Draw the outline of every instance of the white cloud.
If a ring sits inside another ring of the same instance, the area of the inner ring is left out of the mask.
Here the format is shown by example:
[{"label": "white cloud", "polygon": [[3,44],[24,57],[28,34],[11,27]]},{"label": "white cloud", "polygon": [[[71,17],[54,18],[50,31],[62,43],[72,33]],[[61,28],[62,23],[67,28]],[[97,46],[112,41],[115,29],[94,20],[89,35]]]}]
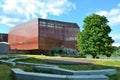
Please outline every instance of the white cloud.
[{"label": "white cloud", "polygon": [[2,24],[6,24],[10,26],[12,26],[18,23],[22,23],[21,22],[29,20],[35,18],[39,17],[43,18],[47,18],[48,14],[51,15],[60,16],[58,15],[64,14],[72,10],[73,9],[75,9],[75,4],[67,0],[1,0],[0,3],[1,7],[0,5],[0,23]]},{"label": "white cloud", "polygon": [[115,46],[120,46],[120,34],[110,34],[110,36],[111,36],[113,40],[114,40],[116,41],[112,44]]},{"label": "white cloud", "polygon": [[111,35],[114,40],[120,40],[120,34],[113,34]]},{"label": "white cloud", "polygon": [[120,7],[120,3],[119,2],[118,7]]},{"label": "white cloud", "polygon": [[[96,12],[97,14],[106,16],[109,21],[109,25],[112,26],[116,26],[120,25],[120,3],[115,7],[117,8],[114,8],[108,11],[103,10],[103,11]],[[120,46],[120,34],[116,32],[114,35],[113,33],[109,35],[114,39],[112,40],[114,40],[116,41],[112,44],[115,46]],[[119,27],[118,28],[119,30]]]},{"label": "white cloud", "polygon": [[116,47],[120,46],[120,42],[118,43],[113,43],[113,46],[118,46]]},{"label": "white cloud", "polygon": [[97,14],[106,16],[108,18],[110,26],[111,25],[116,25],[120,24],[120,4],[118,4],[118,7],[110,10],[111,11],[104,11],[106,10],[102,11],[96,12]]}]

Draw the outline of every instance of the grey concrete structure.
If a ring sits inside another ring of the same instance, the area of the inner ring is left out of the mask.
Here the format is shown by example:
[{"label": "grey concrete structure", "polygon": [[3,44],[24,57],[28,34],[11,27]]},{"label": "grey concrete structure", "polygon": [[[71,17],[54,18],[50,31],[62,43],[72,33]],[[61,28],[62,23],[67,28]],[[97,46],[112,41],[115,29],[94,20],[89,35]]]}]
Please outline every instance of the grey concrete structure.
[{"label": "grey concrete structure", "polygon": [[33,63],[21,62],[16,62],[17,65],[30,66],[38,66],[49,67],[58,68],[58,66],[52,65],[40,64]]},{"label": "grey concrete structure", "polygon": [[40,71],[49,72],[56,74],[67,75],[74,75],[74,71],[60,68],[47,67],[39,66],[35,66],[32,68],[36,71]]},{"label": "grey concrete structure", "polygon": [[102,75],[111,76],[116,74],[116,72],[117,74],[116,69],[105,69],[101,70],[88,70],[76,71],[75,70],[74,75],[96,75],[94,74],[98,75]]},{"label": "grey concrete structure", "polygon": [[20,60],[24,60],[28,58],[25,57],[16,57],[12,59],[9,60],[11,61]]},{"label": "grey concrete structure", "polygon": [[0,42],[0,54],[5,54],[18,53],[22,53],[22,51],[12,50],[10,49],[9,44],[10,43],[4,42]]},{"label": "grey concrete structure", "polygon": [[[58,68],[58,66],[53,65],[39,64],[34,63],[20,62],[13,62],[16,60],[23,60],[28,58],[24,57],[16,57],[9,59],[8,58],[8,56],[0,56],[0,58],[4,60],[1,60],[0,59],[0,63],[11,65],[15,66],[16,65],[29,66],[40,66],[45,67]],[[6,60],[5,61],[3,58],[8,59]]]},{"label": "grey concrete structure", "polygon": [[20,69],[16,68],[15,69],[11,69],[12,72],[16,80],[108,80],[108,77],[103,75],[81,75],[77,76],[73,75],[72,76],[68,75],[60,75],[52,74],[38,73],[30,72],[26,72]]},{"label": "grey concrete structure", "polygon": [[59,68],[48,67],[38,66],[34,66],[34,69],[38,71],[48,71],[56,74],[69,75],[105,75],[109,76],[117,74],[116,73],[116,69],[111,69],[97,70],[86,70],[78,71],[70,70]]},{"label": "grey concrete structure", "polygon": [[9,65],[14,66],[16,65],[16,63],[8,60],[0,60],[0,64],[1,63]]},{"label": "grey concrete structure", "polygon": [[6,55],[2,56],[0,56],[0,59],[5,59],[9,57]]},{"label": "grey concrete structure", "polygon": [[9,51],[9,44],[6,42],[0,42],[0,54],[7,54]]},{"label": "grey concrete structure", "polygon": [[[24,57],[16,57],[9,59],[9,56],[0,56],[1,59],[4,59],[2,60],[0,60],[0,64],[1,63],[14,66],[17,65],[15,64],[17,63],[12,61],[19,60],[28,59]],[[4,60],[5,58],[7,60]]]},{"label": "grey concrete structure", "polygon": [[[0,60],[0,63],[3,63],[9,65],[15,66],[16,64],[18,65],[29,66],[33,66],[34,69],[38,71],[42,71],[46,72],[44,71],[55,73],[53,74],[43,73],[27,72],[24,71],[18,68],[12,69],[11,68],[12,73],[15,78],[15,80],[108,80],[108,77],[107,76],[115,75],[116,74],[116,70],[115,69],[111,69],[97,70],[91,70],[77,71],[64,69],[60,68],[57,66],[52,65],[40,64],[31,63],[19,62],[12,62],[15,60],[24,59],[28,59],[24,57],[23,58],[21,57],[17,57],[7,60]],[[0,57],[2,58],[6,58],[6,56],[2,56],[4,57]]]}]

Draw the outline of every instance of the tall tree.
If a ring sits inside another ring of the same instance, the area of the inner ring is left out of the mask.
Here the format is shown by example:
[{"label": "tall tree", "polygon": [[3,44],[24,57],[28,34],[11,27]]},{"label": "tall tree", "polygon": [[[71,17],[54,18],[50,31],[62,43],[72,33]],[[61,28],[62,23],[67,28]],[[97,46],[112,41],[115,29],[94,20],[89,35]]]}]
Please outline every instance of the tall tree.
[{"label": "tall tree", "polygon": [[81,31],[78,35],[78,47],[81,52],[85,54],[91,54],[93,57],[94,59],[97,55],[102,54],[108,56],[110,56],[112,54],[113,50],[112,44],[114,41],[109,35],[109,34],[111,31],[111,29],[107,23],[108,23],[108,21],[106,17],[105,16],[101,16],[96,14],[91,14],[93,15],[88,16],[84,19],[84,23],[82,33]]}]

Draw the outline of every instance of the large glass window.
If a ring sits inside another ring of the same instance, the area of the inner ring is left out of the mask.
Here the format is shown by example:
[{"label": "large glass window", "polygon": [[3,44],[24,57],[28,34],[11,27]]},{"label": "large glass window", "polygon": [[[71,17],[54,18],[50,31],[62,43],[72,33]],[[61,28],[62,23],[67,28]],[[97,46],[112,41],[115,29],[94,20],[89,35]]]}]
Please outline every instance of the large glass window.
[{"label": "large glass window", "polygon": [[63,28],[63,24],[61,23],[56,23],[55,26],[55,28]]},{"label": "large glass window", "polygon": [[48,22],[47,25],[47,27],[54,27],[55,26],[54,23],[50,22]]},{"label": "large glass window", "polygon": [[40,26],[43,27],[41,26],[46,26],[46,22],[44,21],[39,21]]}]

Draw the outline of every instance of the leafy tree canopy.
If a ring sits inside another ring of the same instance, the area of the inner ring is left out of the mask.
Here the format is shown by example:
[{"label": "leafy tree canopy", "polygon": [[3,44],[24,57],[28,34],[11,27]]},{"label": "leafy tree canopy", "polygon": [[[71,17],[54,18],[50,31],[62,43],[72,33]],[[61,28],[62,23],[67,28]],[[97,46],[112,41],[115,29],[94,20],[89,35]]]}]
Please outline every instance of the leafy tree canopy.
[{"label": "leafy tree canopy", "polygon": [[112,43],[115,41],[108,35],[111,31],[111,29],[107,23],[108,23],[108,21],[106,17],[105,16],[101,16],[96,14],[91,14],[93,15],[88,16],[84,19],[84,23],[82,33],[81,31],[78,35],[78,41],[77,39],[78,44],[78,47],[81,52],[85,54],[90,54],[95,58],[98,54],[102,54],[108,56],[108,57],[111,56],[112,51],[113,53],[113,48]]}]

